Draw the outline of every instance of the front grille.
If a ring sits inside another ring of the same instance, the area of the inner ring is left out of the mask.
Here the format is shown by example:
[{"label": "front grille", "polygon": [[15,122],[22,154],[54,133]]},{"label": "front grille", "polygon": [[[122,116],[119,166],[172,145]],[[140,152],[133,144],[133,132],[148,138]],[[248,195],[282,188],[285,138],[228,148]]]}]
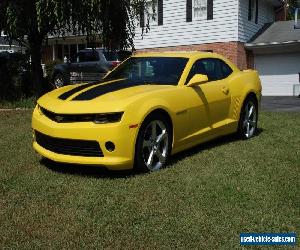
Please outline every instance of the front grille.
[{"label": "front grille", "polygon": [[39,145],[48,150],[59,154],[70,155],[75,156],[98,157],[103,157],[103,153],[98,142],[97,141],[81,140],[66,139],[53,137],[43,134],[37,131],[35,131],[35,135],[36,141]]},{"label": "front grille", "polygon": [[95,120],[96,115],[94,114],[57,114],[40,107],[41,112],[47,117],[51,120],[52,120],[59,123],[64,123],[81,122],[91,122]]}]

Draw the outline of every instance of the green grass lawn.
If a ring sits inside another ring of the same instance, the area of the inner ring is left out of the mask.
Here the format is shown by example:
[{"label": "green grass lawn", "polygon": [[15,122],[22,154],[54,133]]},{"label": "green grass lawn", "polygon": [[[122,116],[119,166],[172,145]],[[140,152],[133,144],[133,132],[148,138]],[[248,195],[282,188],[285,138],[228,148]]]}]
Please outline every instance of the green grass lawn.
[{"label": "green grass lawn", "polygon": [[28,97],[30,98],[21,98],[13,101],[1,100],[0,98],[0,109],[14,109],[18,108],[27,109],[34,108],[36,104],[36,102],[34,98],[32,97]]},{"label": "green grass lawn", "polygon": [[[173,157],[168,168],[156,173],[137,175],[125,173],[109,173],[93,168],[56,164],[46,161],[40,161],[40,157],[33,152],[31,145],[32,136],[30,124],[31,114],[30,111],[0,112],[0,248],[21,248],[25,249],[40,248],[55,248],[161,249],[172,249],[176,247],[184,249],[248,249],[239,246],[239,232],[297,232],[299,242],[300,228],[300,113],[262,113],[260,119],[260,134],[249,141],[241,141],[228,137],[205,144]],[[255,249],[275,249],[265,247]]]}]

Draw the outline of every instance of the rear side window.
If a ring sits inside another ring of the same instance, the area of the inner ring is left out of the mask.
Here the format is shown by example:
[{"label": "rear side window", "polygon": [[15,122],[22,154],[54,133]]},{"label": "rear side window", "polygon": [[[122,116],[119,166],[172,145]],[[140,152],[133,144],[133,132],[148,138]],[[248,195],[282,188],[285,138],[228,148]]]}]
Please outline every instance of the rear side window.
[{"label": "rear side window", "polygon": [[231,75],[233,71],[230,67],[229,65],[228,65],[224,62],[220,60],[221,67],[223,74],[224,78],[226,78]]},{"label": "rear side window", "polygon": [[203,74],[208,76],[209,81],[214,81],[221,80],[226,78],[233,72],[231,68],[223,61],[219,59],[211,58],[204,58],[206,59],[201,59],[195,62],[193,66],[187,79],[187,84],[191,78],[196,74]]},{"label": "rear side window", "polygon": [[117,52],[103,52],[104,55],[107,61],[118,61],[118,56]]},{"label": "rear side window", "polygon": [[221,68],[220,61],[215,59],[210,59],[210,58],[208,59],[203,59],[202,62],[203,66],[208,77],[209,81],[214,81],[223,79],[223,73]]},{"label": "rear side window", "polygon": [[84,61],[82,62],[90,62],[99,61],[99,55],[97,51],[86,51],[88,52],[84,52]]}]

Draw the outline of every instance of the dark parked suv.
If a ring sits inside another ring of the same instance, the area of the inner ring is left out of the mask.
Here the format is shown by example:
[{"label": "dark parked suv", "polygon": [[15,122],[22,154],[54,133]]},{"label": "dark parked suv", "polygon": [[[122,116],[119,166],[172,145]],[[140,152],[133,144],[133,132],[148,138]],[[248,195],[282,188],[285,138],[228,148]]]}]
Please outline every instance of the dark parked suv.
[{"label": "dark parked suv", "polygon": [[119,64],[118,52],[109,52],[103,49],[88,49],[81,50],[66,63],[57,65],[54,68],[52,79],[53,84],[55,88],[58,88],[68,84],[72,84],[76,83],[96,81],[103,78],[107,73],[109,71]]}]

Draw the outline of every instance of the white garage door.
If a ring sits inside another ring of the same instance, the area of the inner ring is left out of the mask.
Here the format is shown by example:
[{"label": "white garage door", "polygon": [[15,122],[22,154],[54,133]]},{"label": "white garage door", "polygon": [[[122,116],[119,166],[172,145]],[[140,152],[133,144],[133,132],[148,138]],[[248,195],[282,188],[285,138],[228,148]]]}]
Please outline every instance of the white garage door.
[{"label": "white garage door", "polygon": [[299,84],[300,62],[300,53],[284,53],[282,54],[259,55],[255,55],[255,68],[259,72],[263,88],[263,95],[268,96],[293,96],[293,84]]}]

